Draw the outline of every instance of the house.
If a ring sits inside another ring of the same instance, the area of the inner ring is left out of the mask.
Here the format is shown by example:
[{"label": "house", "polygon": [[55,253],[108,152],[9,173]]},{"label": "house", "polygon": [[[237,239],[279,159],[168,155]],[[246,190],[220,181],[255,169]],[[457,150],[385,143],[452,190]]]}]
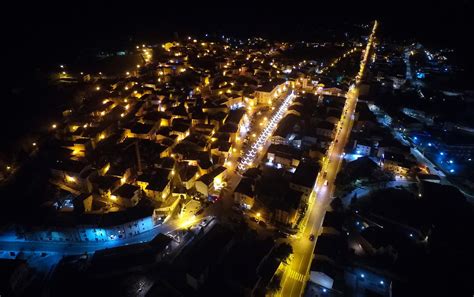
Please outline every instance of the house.
[{"label": "house", "polygon": [[225,121],[226,124],[229,123],[235,124],[238,128],[237,133],[240,133],[241,129],[245,126],[249,124],[249,120],[245,109],[236,109],[230,111]]},{"label": "house", "polygon": [[91,192],[92,188],[92,184],[90,182],[90,178],[91,174],[95,172],[91,167],[93,166],[83,161],[72,160],[68,159],[62,160],[57,160],[53,164],[51,168],[52,178],[52,182],[58,185],[62,188],[69,191],[70,188],[73,191],[87,192]]},{"label": "house", "polygon": [[178,174],[180,178],[181,182],[187,190],[188,190],[192,189],[195,185],[196,179],[199,178],[198,167],[193,165],[189,165],[187,162],[183,162],[178,165]]},{"label": "house", "polygon": [[285,80],[278,79],[259,87],[255,90],[255,98],[257,99],[257,103],[260,104],[271,105],[272,101],[285,91],[287,90],[286,85],[287,84]]},{"label": "house", "polygon": [[322,121],[316,125],[316,135],[318,135],[332,138],[334,136],[335,124],[326,121]]},{"label": "house", "polygon": [[198,179],[195,184],[196,188],[197,191],[206,197],[207,197],[214,188],[218,188],[222,186],[223,184],[223,179],[226,169],[225,167],[221,166],[206,174],[205,174]]},{"label": "house", "polygon": [[92,211],[93,196],[89,193],[81,193],[79,196],[75,197],[73,201],[74,209],[75,212],[80,213],[88,212]]},{"label": "house", "polygon": [[302,192],[291,189],[289,189],[285,194],[283,199],[276,200],[275,209],[273,219],[276,222],[285,225],[292,226],[297,223],[298,215],[298,211],[301,204],[302,196]]},{"label": "house", "polygon": [[174,120],[176,121],[173,121],[170,133],[170,135],[175,135],[177,136],[177,140],[180,141],[186,137],[190,134],[190,124],[186,123],[187,122],[180,121]]},{"label": "house", "polygon": [[254,211],[260,213],[260,218],[263,220],[271,221],[285,225],[293,225],[298,220],[299,214],[299,209],[302,203],[302,197],[303,193],[299,191],[290,188],[287,175],[282,173],[285,171],[270,167],[269,167],[263,171],[263,173],[256,183],[255,192],[255,202],[251,209]]},{"label": "house", "polygon": [[231,154],[232,147],[232,143],[225,141],[217,141],[212,143],[211,148],[211,152],[213,155],[217,155],[219,158],[219,162],[222,164]]},{"label": "house", "polygon": [[227,253],[234,243],[233,238],[233,233],[228,229],[216,223],[210,226],[210,228],[205,235],[198,239],[194,240],[194,244],[184,251],[177,260],[178,263],[182,263],[186,272],[186,283],[195,290],[199,290],[204,285],[212,271],[223,260],[223,256]]},{"label": "house", "polygon": [[301,152],[290,146],[281,144],[271,144],[267,151],[267,158],[269,163],[274,164],[278,167],[278,166],[291,167],[296,168],[300,162],[301,156]]},{"label": "house", "polygon": [[160,168],[156,168],[158,169],[153,169],[153,172],[148,174],[142,174],[136,178],[136,182],[140,189],[145,193],[147,197],[155,200],[163,202],[170,195],[171,170]]},{"label": "house", "polygon": [[296,127],[300,119],[297,115],[291,114],[287,114],[280,122],[277,128],[273,134],[271,138],[272,145],[273,144],[287,144],[288,136],[291,133],[295,131],[295,127]]},{"label": "house", "polygon": [[410,163],[405,159],[404,155],[398,154],[397,153],[385,152],[381,160],[382,168],[385,170],[392,172],[394,174],[402,176],[406,176],[408,173],[411,167]]},{"label": "house", "polygon": [[110,198],[113,202],[125,207],[132,207],[136,205],[140,199],[140,188],[141,187],[125,183],[127,184],[122,184],[119,188],[112,192]]},{"label": "house", "polygon": [[112,192],[116,190],[122,183],[121,178],[114,176],[109,175],[105,175],[103,176],[98,176],[94,178],[92,182],[94,190],[99,193],[100,196],[107,199],[110,199]]},{"label": "house", "polygon": [[86,138],[78,138],[72,141],[67,141],[63,142],[61,146],[71,151],[71,155],[72,157],[81,158],[85,157],[92,149],[92,143],[90,139]]},{"label": "house", "polygon": [[238,185],[234,191],[233,196],[234,194],[234,202],[239,204],[242,207],[246,209],[252,209],[253,206],[255,201],[255,182],[253,179],[249,178],[242,178]]},{"label": "house", "polygon": [[362,139],[357,139],[355,140],[354,141],[354,152],[358,155],[366,156],[370,156],[371,151],[372,147],[371,143],[369,141]]},{"label": "house", "polygon": [[151,198],[157,201],[161,201],[161,202],[165,201],[170,194],[170,182],[172,181],[165,176],[161,175],[155,175],[149,183],[145,188],[144,191],[147,197]]},{"label": "house", "polygon": [[319,164],[315,162],[309,161],[301,161],[298,165],[292,177],[289,185],[291,189],[302,192],[302,199],[306,204],[315,186],[318,175],[321,168]]}]

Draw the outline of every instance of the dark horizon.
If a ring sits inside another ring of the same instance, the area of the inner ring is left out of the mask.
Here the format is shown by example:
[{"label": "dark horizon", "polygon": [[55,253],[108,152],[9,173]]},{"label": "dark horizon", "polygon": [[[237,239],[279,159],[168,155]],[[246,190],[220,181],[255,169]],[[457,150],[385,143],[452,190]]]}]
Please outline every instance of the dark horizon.
[{"label": "dark horizon", "polygon": [[397,5],[382,5],[373,1],[363,1],[349,4],[336,3],[312,4],[303,3],[289,7],[270,4],[259,6],[243,5],[238,7],[218,5],[180,7],[172,4],[151,4],[130,6],[130,10],[120,5],[107,5],[102,3],[77,7],[67,7],[63,5],[42,4],[36,9],[31,9],[23,13],[21,20],[7,21],[8,29],[7,36],[8,44],[15,44],[10,50],[33,54],[32,62],[40,57],[53,61],[63,59],[67,51],[76,56],[82,49],[93,47],[100,48],[114,46],[123,46],[129,43],[173,38],[175,33],[186,34],[210,32],[231,34],[238,37],[261,35],[276,39],[293,39],[304,38],[305,34],[321,25],[328,27],[351,23],[369,23],[378,18],[381,24],[381,32],[399,39],[415,39],[434,45],[449,46],[461,50],[469,45],[463,39],[474,23],[469,13],[473,11],[473,4],[468,1],[452,1],[444,3],[397,1]]}]

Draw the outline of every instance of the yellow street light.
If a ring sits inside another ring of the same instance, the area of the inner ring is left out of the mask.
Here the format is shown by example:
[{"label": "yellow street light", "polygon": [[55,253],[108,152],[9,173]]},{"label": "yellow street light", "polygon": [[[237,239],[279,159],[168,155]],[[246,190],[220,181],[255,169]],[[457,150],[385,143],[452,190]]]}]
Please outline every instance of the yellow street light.
[{"label": "yellow street light", "polygon": [[69,182],[75,182],[76,180],[76,178],[68,175],[66,175],[66,180]]}]

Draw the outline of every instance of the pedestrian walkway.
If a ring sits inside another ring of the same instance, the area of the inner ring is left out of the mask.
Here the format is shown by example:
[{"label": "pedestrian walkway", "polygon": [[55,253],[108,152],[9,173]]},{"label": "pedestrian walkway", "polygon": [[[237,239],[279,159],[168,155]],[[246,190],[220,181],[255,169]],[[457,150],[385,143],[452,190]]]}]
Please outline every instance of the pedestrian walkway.
[{"label": "pedestrian walkway", "polygon": [[306,277],[302,274],[291,269],[289,269],[288,273],[288,277],[289,277],[297,281],[299,281],[303,282],[305,278]]}]

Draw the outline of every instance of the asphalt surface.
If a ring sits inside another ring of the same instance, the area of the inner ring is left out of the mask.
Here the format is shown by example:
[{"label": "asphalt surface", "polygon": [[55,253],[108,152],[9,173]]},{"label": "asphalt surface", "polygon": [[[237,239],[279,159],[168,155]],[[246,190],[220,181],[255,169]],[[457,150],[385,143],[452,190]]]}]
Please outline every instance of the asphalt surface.
[{"label": "asphalt surface", "polygon": [[[318,176],[315,188],[311,194],[309,201],[309,207],[297,237],[292,243],[293,249],[293,258],[286,267],[283,272],[281,283],[281,289],[278,293],[278,296],[290,297],[297,296],[301,296],[304,292],[305,286],[309,276],[309,271],[313,257],[313,252],[317,243],[317,237],[319,234],[325,214],[331,201],[335,187],[334,182],[340,167],[344,148],[349,137],[353,124],[353,114],[355,110],[359,92],[356,84],[355,88],[350,88],[346,95],[346,101],[343,113],[344,117],[340,120],[336,129],[337,133],[328,151],[328,157],[320,172],[324,172]],[[367,49],[364,58],[361,62],[361,68],[356,80],[357,85],[361,78],[365,71],[365,66],[369,56]],[[371,48],[373,37],[376,28],[375,24],[367,48]],[[316,237],[313,241],[309,240],[312,234]]]}]

